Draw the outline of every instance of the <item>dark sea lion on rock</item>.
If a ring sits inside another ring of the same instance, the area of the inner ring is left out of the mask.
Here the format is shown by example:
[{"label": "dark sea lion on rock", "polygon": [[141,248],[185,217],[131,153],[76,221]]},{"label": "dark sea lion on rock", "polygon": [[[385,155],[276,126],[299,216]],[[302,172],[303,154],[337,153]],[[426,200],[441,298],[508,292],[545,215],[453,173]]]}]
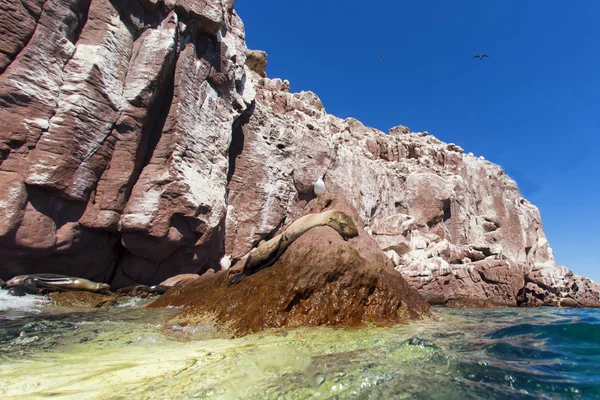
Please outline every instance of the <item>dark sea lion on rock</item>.
[{"label": "dark sea lion on rock", "polygon": [[36,287],[40,289],[52,291],[59,291],[82,290],[94,292],[100,292],[109,288],[108,284],[95,282],[82,278],[68,276],[56,274],[32,274],[28,275],[19,275],[6,282],[6,287],[13,287],[21,285],[31,280]]},{"label": "dark sea lion on rock", "polygon": [[117,293],[128,296],[146,298],[155,295],[161,295],[167,291],[170,287],[169,286],[157,285],[152,286],[142,285],[135,285],[123,288],[117,290]]},{"label": "dark sea lion on rock", "polygon": [[156,293],[160,295],[164,294],[170,287],[171,286],[159,285],[155,285],[150,287],[152,293]]},{"label": "dark sea lion on rock", "polygon": [[358,236],[358,231],[354,221],[350,216],[339,210],[330,210],[315,214],[308,214],[296,220],[279,235],[267,241],[261,242],[258,247],[251,250],[241,273],[234,276],[228,281],[228,285],[237,283],[247,276],[274,264],[288,247],[297,239],[312,228],[320,226],[329,226],[335,230],[345,239],[352,238]]},{"label": "dark sea lion on rock", "polygon": [[150,287],[146,285],[131,285],[133,286],[129,286],[121,288],[116,291],[118,294],[123,295],[135,297],[147,297],[150,293]]}]

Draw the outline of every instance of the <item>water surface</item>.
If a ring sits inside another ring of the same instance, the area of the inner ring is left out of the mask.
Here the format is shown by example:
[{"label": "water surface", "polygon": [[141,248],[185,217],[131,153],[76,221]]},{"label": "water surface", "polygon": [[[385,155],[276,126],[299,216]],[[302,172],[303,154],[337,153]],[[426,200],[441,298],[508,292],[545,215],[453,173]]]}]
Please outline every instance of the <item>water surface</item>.
[{"label": "water surface", "polygon": [[164,323],[179,311],[174,309],[140,309],[138,300],[127,300],[108,310],[89,310],[57,309],[37,297],[13,298],[0,291],[0,398],[89,398],[106,399],[135,398],[287,399],[328,398],[377,399],[386,398],[411,399],[600,398],[600,311],[594,310],[544,308],[534,309],[434,309],[435,319],[391,328],[366,327],[359,329],[313,328],[270,331],[231,340],[222,336],[209,326],[185,327]]}]

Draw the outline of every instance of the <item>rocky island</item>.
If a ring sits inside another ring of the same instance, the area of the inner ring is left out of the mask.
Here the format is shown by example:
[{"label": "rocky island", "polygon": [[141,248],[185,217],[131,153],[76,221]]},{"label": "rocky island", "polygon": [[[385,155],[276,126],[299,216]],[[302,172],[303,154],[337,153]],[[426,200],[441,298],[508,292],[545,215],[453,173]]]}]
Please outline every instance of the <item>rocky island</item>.
[{"label": "rocky island", "polygon": [[[556,305],[582,307],[600,307],[600,286],[556,264],[537,208],[521,196],[516,183],[498,166],[424,132],[413,132],[401,125],[383,133],[352,118],[341,119],[327,113],[316,94],[309,92],[292,93],[289,82],[266,77],[267,54],[246,48],[244,26],[231,1],[201,0],[6,0],[0,16],[0,222],[0,280],[31,273],[54,273],[76,276],[110,284],[112,290],[137,284],[154,285],[181,273],[208,274],[172,289],[153,305],[186,305],[188,316],[196,309],[221,315],[244,333],[270,326],[396,321],[428,315],[428,304],[475,307]],[[228,273],[219,261],[228,256],[237,267],[260,241],[271,239],[302,214],[330,209],[334,203],[355,217],[361,235],[346,242],[327,226],[312,229],[296,241],[272,267],[257,272],[226,293]],[[313,184],[320,177],[326,184],[328,196],[315,200]],[[225,318],[232,306],[245,309]]]}]

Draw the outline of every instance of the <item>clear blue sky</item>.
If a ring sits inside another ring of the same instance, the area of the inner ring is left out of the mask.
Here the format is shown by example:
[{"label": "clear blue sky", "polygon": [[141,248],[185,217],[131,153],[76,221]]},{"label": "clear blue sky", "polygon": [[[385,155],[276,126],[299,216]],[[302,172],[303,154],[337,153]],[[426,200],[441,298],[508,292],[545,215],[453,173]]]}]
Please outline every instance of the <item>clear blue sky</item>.
[{"label": "clear blue sky", "polygon": [[[340,117],[354,117],[366,124],[385,131],[398,124],[408,125],[413,131],[427,131],[444,141],[457,143],[466,150],[501,165],[518,184],[523,195],[540,208],[545,231],[559,264],[568,266],[576,273],[600,281],[600,25],[600,0],[435,0],[406,1],[378,0],[366,1],[350,0],[236,0],[235,8],[245,22],[248,47],[268,52],[268,76],[290,80],[292,91],[311,90],[321,98],[328,112]],[[490,58],[479,61],[471,57],[486,52]]]}]

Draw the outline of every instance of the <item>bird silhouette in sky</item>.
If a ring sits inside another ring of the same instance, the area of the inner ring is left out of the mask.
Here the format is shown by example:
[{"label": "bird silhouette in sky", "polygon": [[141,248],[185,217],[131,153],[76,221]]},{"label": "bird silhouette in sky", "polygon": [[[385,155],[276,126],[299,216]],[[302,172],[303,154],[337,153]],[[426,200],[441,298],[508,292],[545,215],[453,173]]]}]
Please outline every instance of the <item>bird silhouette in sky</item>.
[{"label": "bird silhouette in sky", "polygon": [[382,61],[384,58],[384,54],[382,54],[380,58]]},{"label": "bird silhouette in sky", "polygon": [[473,58],[473,59],[478,58],[481,60],[484,58],[488,58],[490,57],[486,54],[482,54],[484,55],[475,55]]}]

